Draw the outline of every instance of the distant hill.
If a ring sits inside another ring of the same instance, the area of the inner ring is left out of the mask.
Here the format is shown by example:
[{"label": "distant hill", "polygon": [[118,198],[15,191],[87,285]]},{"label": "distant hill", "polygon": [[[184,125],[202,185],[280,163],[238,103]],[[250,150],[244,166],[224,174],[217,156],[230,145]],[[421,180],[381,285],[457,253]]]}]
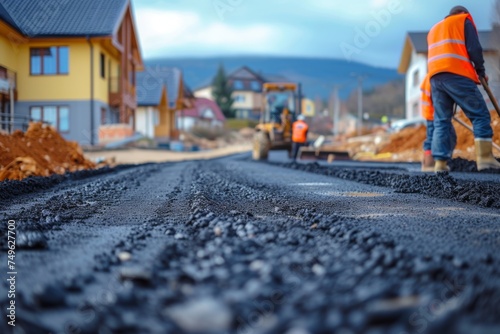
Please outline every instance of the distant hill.
[{"label": "distant hill", "polygon": [[375,86],[386,83],[393,80],[402,78],[395,69],[380,68],[360,63],[337,59],[282,57],[246,56],[233,57],[187,58],[167,58],[146,60],[146,65],[157,65],[173,67],[177,67],[183,70],[185,82],[193,90],[210,83],[220,63],[224,64],[227,74],[242,66],[246,66],[263,75],[273,75],[284,76],[290,80],[301,82],[303,86],[303,91],[306,96],[313,99],[319,96],[327,100],[335,84],[341,85],[340,94],[341,98],[346,99],[352,90],[356,88],[357,80],[352,74],[354,73],[366,76],[364,83],[364,90],[371,90]]}]

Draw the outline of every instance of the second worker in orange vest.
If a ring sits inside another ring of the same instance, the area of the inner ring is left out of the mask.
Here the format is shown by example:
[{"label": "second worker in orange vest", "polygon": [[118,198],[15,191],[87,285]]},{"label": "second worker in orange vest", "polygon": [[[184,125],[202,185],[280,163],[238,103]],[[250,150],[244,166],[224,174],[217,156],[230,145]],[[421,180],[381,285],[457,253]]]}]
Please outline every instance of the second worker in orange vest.
[{"label": "second worker in orange vest", "polygon": [[[434,130],[434,109],[431,91],[430,77],[428,73],[421,84],[421,96],[422,116],[426,121],[426,138],[423,144],[424,155],[423,156],[421,170],[424,172],[434,172],[435,166],[435,162],[432,153],[432,142]],[[455,149],[457,137],[456,134],[455,129],[452,125],[450,128],[449,138],[452,148]]]},{"label": "second worker in orange vest", "polygon": [[292,126],[292,160],[295,161],[297,157],[298,153],[300,147],[305,145],[307,142],[307,136],[309,128],[305,120],[305,116],[300,114],[297,118],[297,121],[294,122]]},{"label": "second worker in orange vest", "polygon": [[450,15],[433,27],[428,35],[428,65],[434,109],[434,130],[432,144],[432,155],[436,161],[435,166],[436,172],[449,170],[447,162],[452,156],[453,148],[449,139],[454,103],[458,104],[473,124],[477,159],[477,166],[479,170],[490,168],[500,168],[500,164],[495,159],[492,154],[492,142],[493,132],[490,124],[491,120],[489,111],[484,100],[477,86],[480,76],[488,80],[485,73],[484,60],[477,30],[472,17],[466,8],[461,6],[456,6],[450,11]]}]

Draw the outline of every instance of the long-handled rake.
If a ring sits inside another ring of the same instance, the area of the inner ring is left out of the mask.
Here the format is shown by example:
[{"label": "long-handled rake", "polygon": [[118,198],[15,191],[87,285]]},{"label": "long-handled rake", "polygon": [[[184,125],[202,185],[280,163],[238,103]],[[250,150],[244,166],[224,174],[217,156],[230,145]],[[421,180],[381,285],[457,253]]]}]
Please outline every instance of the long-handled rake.
[{"label": "long-handled rake", "polygon": [[[484,77],[480,77],[480,80],[493,105],[495,109],[499,116],[500,118],[500,108],[497,101]],[[463,121],[456,116],[457,105],[455,103],[455,108],[453,116],[453,119],[458,123],[473,133],[473,128]],[[499,151],[500,151],[500,146],[493,142],[493,147]]]}]

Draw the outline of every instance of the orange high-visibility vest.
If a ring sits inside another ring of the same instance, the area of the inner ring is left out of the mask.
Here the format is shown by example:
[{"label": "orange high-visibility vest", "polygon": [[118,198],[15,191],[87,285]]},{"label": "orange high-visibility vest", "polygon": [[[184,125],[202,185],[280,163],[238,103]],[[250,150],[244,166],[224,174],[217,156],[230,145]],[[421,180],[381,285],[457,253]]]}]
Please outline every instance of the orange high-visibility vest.
[{"label": "orange high-visibility vest", "polygon": [[299,121],[294,122],[292,128],[292,141],[298,143],[305,143],[307,140],[308,124],[303,121],[297,120]]},{"label": "orange high-visibility vest", "polygon": [[428,44],[428,65],[429,73],[431,77],[439,73],[445,72],[452,73],[469,78],[479,84],[479,79],[474,67],[469,57],[466,46],[465,37],[465,22],[467,18],[475,25],[471,15],[469,14],[456,14],[448,17],[434,26],[430,31],[427,38]]},{"label": "orange high-visibility vest", "polygon": [[433,121],[434,119],[434,110],[431,92],[431,89],[430,76],[428,75],[427,74],[421,85],[421,96],[422,114],[423,118],[429,121]]}]

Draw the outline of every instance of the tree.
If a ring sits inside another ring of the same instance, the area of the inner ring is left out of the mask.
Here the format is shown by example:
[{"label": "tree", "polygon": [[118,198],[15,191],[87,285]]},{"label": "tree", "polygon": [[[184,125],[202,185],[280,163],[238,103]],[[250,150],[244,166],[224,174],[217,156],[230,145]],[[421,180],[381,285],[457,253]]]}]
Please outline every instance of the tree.
[{"label": "tree", "polygon": [[235,111],[232,107],[234,101],[232,97],[233,90],[229,84],[223,65],[221,64],[214,79],[212,83],[213,90],[212,91],[212,95],[215,101],[218,105],[226,118],[235,118]]}]

